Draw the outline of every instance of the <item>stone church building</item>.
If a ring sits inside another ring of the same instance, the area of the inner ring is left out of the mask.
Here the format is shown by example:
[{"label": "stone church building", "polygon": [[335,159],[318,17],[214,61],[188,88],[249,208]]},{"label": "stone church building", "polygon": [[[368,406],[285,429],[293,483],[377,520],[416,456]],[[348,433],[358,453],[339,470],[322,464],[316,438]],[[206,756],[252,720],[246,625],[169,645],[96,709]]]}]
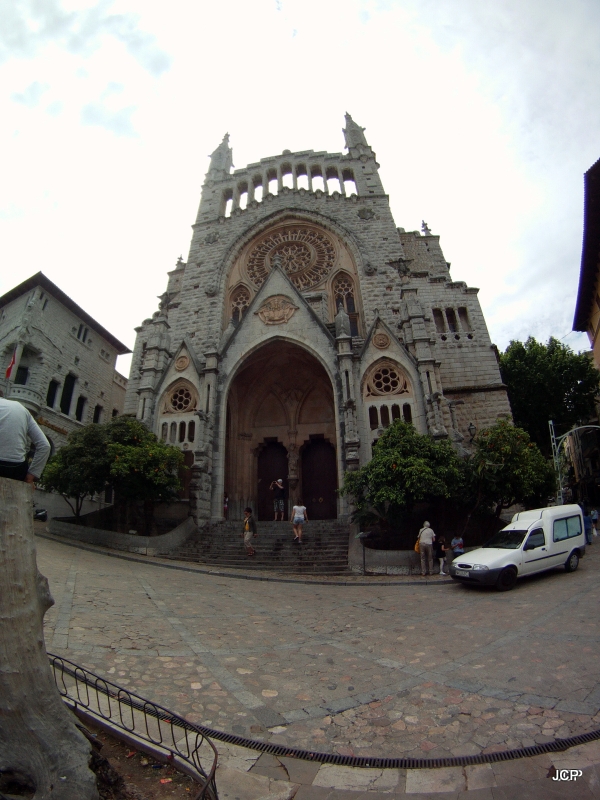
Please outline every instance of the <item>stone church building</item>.
[{"label": "stone church building", "polygon": [[475,431],[493,424],[500,415],[510,415],[509,403],[477,296],[478,290],[452,279],[437,237],[423,224],[422,233],[396,227],[381,181],[375,154],[362,129],[346,114],[345,141],[347,153],[285,151],[233,172],[228,134],[212,155],[202,191],[187,263],[179,259],[155,313],[138,328],[125,409],[144,421],[159,437],[183,449],[187,466],[186,490],[197,522],[221,520],[225,493],[229,499],[229,518],[240,518],[246,504],[257,510],[259,519],[272,519],[270,482],[283,477],[291,502],[302,497],[310,519],[343,518],[348,512],[347,501],[336,494],[345,473],[369,461],[373,445],[384,428],[400,417],[412,423],[420,433],[451,439],[457,448],[467,447]]}]

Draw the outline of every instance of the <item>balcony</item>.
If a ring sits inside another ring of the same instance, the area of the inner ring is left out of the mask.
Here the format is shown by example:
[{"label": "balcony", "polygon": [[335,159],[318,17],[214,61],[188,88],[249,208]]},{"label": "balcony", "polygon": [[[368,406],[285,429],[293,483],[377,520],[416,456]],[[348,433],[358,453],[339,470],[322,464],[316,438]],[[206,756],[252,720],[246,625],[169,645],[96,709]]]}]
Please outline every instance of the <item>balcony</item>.
[{"label": "balcony", "polygon": [[37,415],[42,407],[43,401],[41,394],[34,390],[24,385],[14,384],[11,389],[7,399],[18,401],[28,409],[32,414]]}]

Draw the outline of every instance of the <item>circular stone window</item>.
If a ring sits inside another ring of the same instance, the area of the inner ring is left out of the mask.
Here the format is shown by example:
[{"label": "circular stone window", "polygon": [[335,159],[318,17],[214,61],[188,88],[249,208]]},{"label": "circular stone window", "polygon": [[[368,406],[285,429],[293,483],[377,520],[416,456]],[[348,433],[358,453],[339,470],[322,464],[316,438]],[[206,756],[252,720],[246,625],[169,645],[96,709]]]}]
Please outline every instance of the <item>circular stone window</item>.
[{"label": "circular stone window", "polygon": [[333,241],[322,231],[309,227],[295,225],[280,228],[268,234],[252,247],[249,253],[246,267],[249,278],[256,287],[261,286],[271,269],[278,264],[299,290],[309,289],[319,284],[330,272],[336,262],[336,251]]},{"label": "circular stone window", "polygon": [[366,391],[366,396],[382,396],[408,393],[409,389],[407,380],[400,370],[390,363],[384,363],[373,371],[367,382]]},{"label": "circular stone window", "polygon": [[396,391],[400,384],[400,380],[396,371],[388,367],[384,367],[376,372],[373,377],[373,384],[378,391],[382,393],[392,393]]},{"label": "circular stone window", "polygon": [[179,387],[171,394],[170,402],[172,409],[180,412],[190,410],[193,406],[193,397],[189,389],[185,387]]}]

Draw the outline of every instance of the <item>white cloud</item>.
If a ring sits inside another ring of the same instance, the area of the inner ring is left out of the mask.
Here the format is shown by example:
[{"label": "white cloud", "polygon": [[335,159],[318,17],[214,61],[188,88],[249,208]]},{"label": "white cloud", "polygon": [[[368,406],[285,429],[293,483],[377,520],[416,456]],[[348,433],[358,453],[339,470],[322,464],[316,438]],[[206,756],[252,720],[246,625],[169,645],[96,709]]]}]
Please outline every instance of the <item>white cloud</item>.
[{"label": "white cloud", "polygon": [[44,48],[50,45],[57,46],[77,55],[88,55],[101,46],[106,36],[113,37],[123,43],[130,54],[146,69],[156,77],[169,68],[170,57],[157,46],[155,37],[139,29],[137,16],[132,14],[108,14],[111,3],[102,0],[89,8],[67,11],[59,0],[4,0],[0,6],[0,62],[13,58],[33,58]]},{"label": "white cloud", "polygon": [[16,102],[25,106],[32,108],[38,105],[43,95],[49,88],[47,84],[42,84],[38,81],[35,81],[30,84],[21,92],[12,93],[12,99]]}]

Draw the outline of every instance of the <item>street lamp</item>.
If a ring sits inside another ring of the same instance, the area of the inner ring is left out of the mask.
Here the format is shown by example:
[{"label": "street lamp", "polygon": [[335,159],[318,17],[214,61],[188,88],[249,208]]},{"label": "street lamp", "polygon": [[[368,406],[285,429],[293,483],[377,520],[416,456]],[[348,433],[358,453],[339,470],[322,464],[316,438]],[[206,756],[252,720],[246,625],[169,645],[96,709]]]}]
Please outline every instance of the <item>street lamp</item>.
[{"label": "street lamp", "polygon": [[471,422],[468,427],[468,431],[470,436],[470,440],[473,441],[477,431],[477,429],[474,423],[472,422]]}]

